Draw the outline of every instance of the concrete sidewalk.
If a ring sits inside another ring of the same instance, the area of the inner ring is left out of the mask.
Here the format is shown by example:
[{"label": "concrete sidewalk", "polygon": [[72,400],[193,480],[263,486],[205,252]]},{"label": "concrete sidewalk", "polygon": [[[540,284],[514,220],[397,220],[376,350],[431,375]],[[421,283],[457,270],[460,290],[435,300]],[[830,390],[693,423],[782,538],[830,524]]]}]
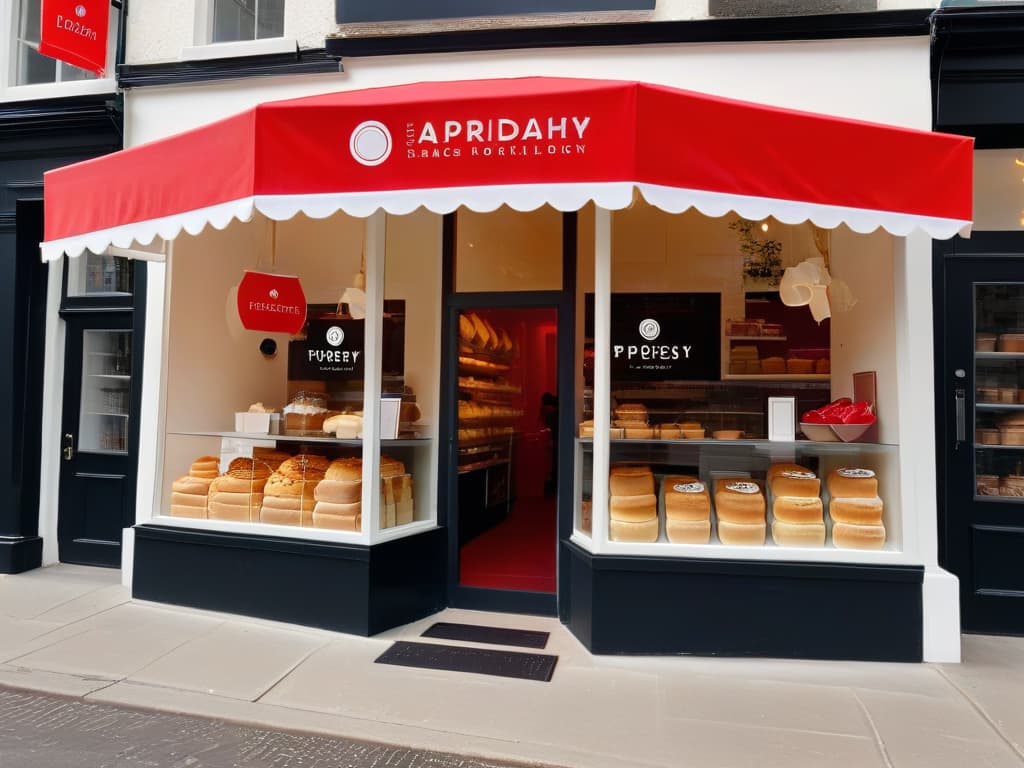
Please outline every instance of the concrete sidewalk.
[{"label": "concrete sidewalk", "polygon": [[[556,620],[452,610],[370,639],[212,613],[132,601],[116,571],[61,565],[0,579],[0,685],[112,703],[495,759],[594,768],[633,766],[816,767],[826,765],[870,767],[1024,766],[1024,639],[965,636],[963,665],[920,665],[665,657],[591,657]],[[544,683],[379,665],[372,662],[394,639],[414,639],[437,619],[551,631],[547,652],[560,655],[552,683]]]}]

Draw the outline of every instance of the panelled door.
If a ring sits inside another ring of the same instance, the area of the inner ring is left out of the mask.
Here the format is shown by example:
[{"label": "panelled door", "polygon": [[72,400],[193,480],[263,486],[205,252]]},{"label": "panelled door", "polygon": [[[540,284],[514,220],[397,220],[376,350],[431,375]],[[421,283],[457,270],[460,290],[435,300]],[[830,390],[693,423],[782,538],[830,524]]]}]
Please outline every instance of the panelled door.
[{"label": "panelled door", "polygon": [[134,523],[136,456],[132,426],[135,382],[132,375],[133,339],[132,312],[124,311],[67,315],[66,321],[65,377],[61,437],[62,454],[58,524],[59,558],[63,562],[120,567],[122,530]]},{"label": "panelled door", "polygon": [[937,303],[936,363],[939,460],[940,560],[960,581],[962,627],[969,632],[1024,634],[1024,236],[1008,234],[990,236],[980,233],[970,240],[936,246],[946,251],[936,259]]}]

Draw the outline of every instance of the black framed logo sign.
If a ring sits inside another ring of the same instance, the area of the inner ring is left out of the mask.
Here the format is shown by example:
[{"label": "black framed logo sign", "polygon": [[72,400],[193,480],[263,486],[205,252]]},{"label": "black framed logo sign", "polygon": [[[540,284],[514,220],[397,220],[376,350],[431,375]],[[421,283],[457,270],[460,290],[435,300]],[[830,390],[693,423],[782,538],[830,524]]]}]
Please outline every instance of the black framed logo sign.
[{"label": "black framed logo sign", "polygon": [[[610,344],[611,378],[616,381],[719,380],[721,375],[721,297],[719,293],[677,293],[633,294],[617,293],[611,295]],[[589,293],[586,297],[586,328],[588,337],[593,337],[593,295]]]}]

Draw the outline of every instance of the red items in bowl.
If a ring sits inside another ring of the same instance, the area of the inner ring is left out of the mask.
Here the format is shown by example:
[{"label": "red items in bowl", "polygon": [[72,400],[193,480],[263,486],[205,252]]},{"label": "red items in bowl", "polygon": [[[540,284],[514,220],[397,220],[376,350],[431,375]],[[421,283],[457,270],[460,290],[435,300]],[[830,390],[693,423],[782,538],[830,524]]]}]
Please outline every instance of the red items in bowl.
[{"label": "red items in bowl", "polygon": [[869,425],[875,422],[872,406],[866,401],[853,402],[848,398],[840,398],[821,408],[805,412],[801,418],[801,423],[812,424],[848,424]]}]

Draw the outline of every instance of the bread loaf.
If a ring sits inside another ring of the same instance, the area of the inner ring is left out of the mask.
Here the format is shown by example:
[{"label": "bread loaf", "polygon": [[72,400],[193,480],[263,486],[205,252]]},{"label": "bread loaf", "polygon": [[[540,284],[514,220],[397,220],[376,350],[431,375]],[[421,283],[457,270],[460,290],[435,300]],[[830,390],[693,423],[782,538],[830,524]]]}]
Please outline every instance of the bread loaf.
[{"label": "bread loaf", "polygon": [[205,509],[207,502],[207,496],[188,493],[183,493],[172,491],[170,498],[170,504],[175,505],[196,507],[201,509]]},{"label": "bread loaf", "polygon": [[778,520],[791,524],[823,524],[823,503],[819,497],[789,497],[781,496],[774,499],[772,509],[774,517]]},{"label": "bread loaf", "polygon": [[718,536],[722,544],[748,546],[765,544],[766,535],[766,523],[737,523],[724,520],[720,517],[718,523]]},{"label": "bread loaf", "polygon": [[381,477],[393,477],[406,474],[405,466],[402,462],[394,458],[382,455],[379,462],[379,469]]},{"label": "bread loaf", "polygon": [[616,541],[649,543],[657,541],[659,533],[659,524],[656,516],[651,519],[641,522],[631,522],[612,518],[609,522],[609,535],[611,540]]},{"label": "bread loaf", "polygon": [[745,478],[741,479],[721,479],[716,482],[715,499],[715,509],[720,521],[750,525],[760,523],[764,529],[766,505],[761,487],[756,481]]},{"label": "bread loaf", "polygon": [[878,487],[877,478],[873,470],[849,467],[843,467],[830,472],[827,481],[827,486],[830,496],[836,498],[874,498],[878,496]]},{"label": "bread loaf", "polygon": [[654,495],[654,479],[653,474],[649,466],[628,465],[620,465],[611,467],[609,479],[609,490],[612,496]]},{"label": "bread loaf", "polygon": [[824,546],[826,535],[825,523],[810,524],[798,523],[792,523],[777,519],[772,522],[772,535],[775,543],[781,546],[804,547]]},{"label": "bread loaf", "polygon": [[211,498],[208,503],[208,517],[211,519],[244,522],[252,522],[258,520],[258,506],[254,508],[249,505],[227,504],[218,502],[215,498]]},{"label": "bread loaf", "polygon": [[783,472],[805,472],[809,471],[805,466],[793,463],[775,463],[770,466],[766,472],[766,478],[765,483],[767,487],[771,488],[774,478]]},{"label": "bread loaf", "polygon": [[326,457],[313,454],[299,454],[282,463],[278,468],[277,472],[287,478],[299,480],[308,480],[312,476],[316,476],[317,481],[322,479],[331,462]]},{"label": "bread loaf", "polygon": [[856,498],[852,499],[832,498],[829,505],[829,512],[834,522],[858,525],[882,525],[884,506],[880,498]]},{"label": "bread loaf", "polygon": [[707,544],[710,540],[711,524],[709,519],[699,520],[691,520],[666,518],[666,532],[668,540],[674,543],[697,544]]},{"label": "bread loaf", "polygon": [[472,342],[475,335],[475,330],[473,321],[464,314],[459,314],[459,331],[460,339],[467,342]]},{"label": "bread loaf", "polygon": [[210,486],[214,479],[207,478],[198,478],[187,475],[177,479],[172,484],[172,491],[185,494],[199,495],[205,498],[208,495]]},{"label": "bread loaf", "polygon": [[835,547],[859,549],[881,549],[885,542],[885,528],[881,525],[860,525],[844,523],[834,523],[832,530],[832,537]]},{"label": "bread loaf", "polygon": [[330,514],[314,508],[313,517],[313,526],[319,528],[338,530],[357,531],[361,531],[361,513],[357,513],[349,515],[342,515]]},{"label": "bread loaf", "polygon": [[698,521],[710,519],[711,505],[710,496],[704,483],[700,482],[697,477],[685,476],[666,476],[663,483],[663,490],[666,516],[668,520],[683,521]]},{"label": "bread loaf", "polygon": [[314,512],[318,511],[323,514],[349,516],[361,514],[362,509],[362,505],[359,501],[351,503],[334,503],[321,501],[316,503],[314,508]]},{"label": "bread loaf", "polygon": [[317,484],[314,490],[314,498],[319,502],[346,504],[360,501],[362,496],[362,480],[336,480],[324,479]]},{"label": "bread loaf", "polygon": [[189,473],[192,477],[201,478],[213,478],[220,474],[219,466],[220,462],[219,457],[211,456],[201,456],[192,462]]},{"label": "bread loaf", "polygon": [[253,452],[253,457],[266,465],[270,471],[274,471],[285,461],[291,458],[292,454],[270,448],[262,447],[254,447]]},{"label": "bread loaf", "polygon": [[263,497],[262,493],[218,491],[211,496],[221,503],[226,504],[232,504],[245,505],[254,504],[258,509]]},{"label": "bread loaf", "polygon": [[815,474],[806,470],[797,471],[793,470],[785,470],[774,475],[770,485],[773,495],[777,497],[810,497],[817,498],[820,494],[820,481]]},{"label": "bread loaf", "polygon": [[219,492],[233,492],[256,493],[262,494],[269,475],[257,478],[251,478],[238,477],[229,474],[217,478],[210,483],[209,492],[211,496]]},{"label": "bread loaf", "polygon": [[640,523],[657,517],[657,498],[652,494],[647,495],[627,496],[611,496],[609,508],[610,516],[613,520]]},{"label": "bread loaf", "polygon": [[169,516],[197,519],[205,519],[208,517],[207,508],[203,507],[184,505],[179,505],[172,502],[169,507]]},{"label": "bread loaf", "polygon": [[362,461],[358,458],[343,458],[332,461],[325,472],[325,479],[335,481],[361,481],[362,477]]}]

